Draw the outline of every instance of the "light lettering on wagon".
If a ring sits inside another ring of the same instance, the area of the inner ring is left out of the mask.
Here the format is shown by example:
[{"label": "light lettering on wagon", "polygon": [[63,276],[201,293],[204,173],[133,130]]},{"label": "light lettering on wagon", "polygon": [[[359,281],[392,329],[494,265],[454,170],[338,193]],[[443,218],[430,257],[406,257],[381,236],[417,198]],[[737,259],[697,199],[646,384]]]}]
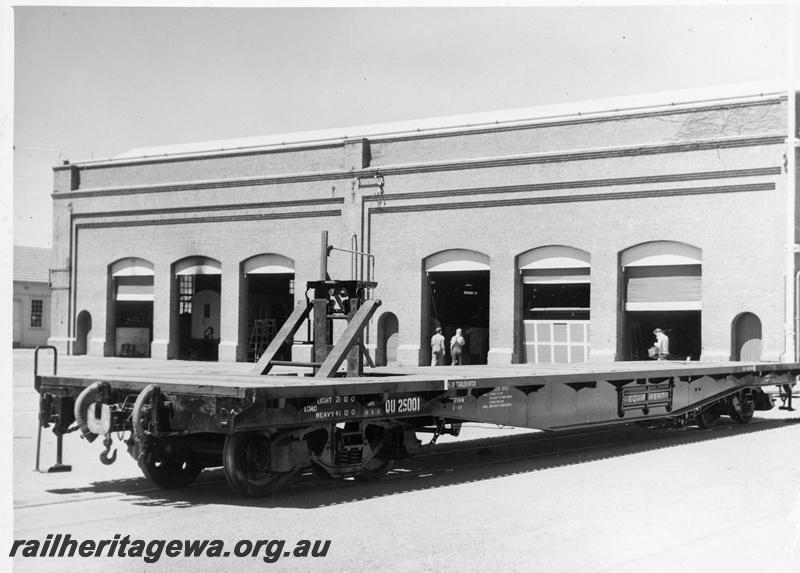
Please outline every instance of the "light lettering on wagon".
[{"label": "light lettering on wagon", "polygon": [[357,415],[358,413],[357,409],[353,408],[352,409],[334,410],[327,411],[321,412],[315,412],[315,419],[325,419],[334,418],[353,417]]},{"label": "light lettering on wagon", "polygon": [[395,398],[387,399],[384,406],[386,414],[406,414],[419,412],[422,408],[422,402],[421,397],[417,396],[411,396],[413,397]]},{"label": "light lettering on wagon", "polygon": [[477,381],[473,380],[445,380],[444,386],[445,390],[456,389],[462,389],[473,388],[477,386]]}]

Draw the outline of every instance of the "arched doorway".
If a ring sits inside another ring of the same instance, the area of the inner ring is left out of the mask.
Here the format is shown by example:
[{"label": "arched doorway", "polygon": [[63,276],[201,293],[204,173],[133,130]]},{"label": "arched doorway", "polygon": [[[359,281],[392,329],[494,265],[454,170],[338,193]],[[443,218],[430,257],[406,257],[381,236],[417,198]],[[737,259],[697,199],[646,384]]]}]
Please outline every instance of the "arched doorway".
[{"label": "arched doorway", "polygon": [[92,319],[90,313],[84,310],[78,314],[76,322],[76,339],[73,348],[73,355],[83,355],[87,354],[88,340],[92,327]]},{"label": "arched doorway", "polygon": [[[242,337],[247,349],[246,361],[256,362],[263,351],[267,347],[291,313],[294,305],[294,290],[295,264],[292,259],[278,254],[261,254],[245,260],[242,264],[242,271],[244,279],[244,294],[242,301],[247,319],[242,325]],[[286,360],[291,360],[291,348],[286,344],[275,358]]]},{"label": "arched doorway", "polygon": [[486,364],[489,350],[490,302],[490,260],[487,255],[466,249],[454,249],[434,254],[423,261],[427,282],[426,304],[423,304],[423,325],[426,325],[423,358],[423,363],[430,364],[430,340],[437,327],[441,327],[447,343],[445,364],[450,364],[449,341],[459,327],[466,341],[463,356],[463,364]]},{"label": "arched doorway", "polygon": [[622,252],[620,258],[623,277],[623,298],[625,311],[622,316],[624,334],[618,354],[628,360],[648,360],[647,350],[655,342],[654,329],[659,328],[669,337],[670,356],[675,358],[699,360],[702,348],[701,335],[702,250],[694,246],[674,241],[654,241],[632,247]]},{"label": "arched doorway", "polygon": [[208,257],[194,256],[179,260],[174,266],[174,279],[177,283],[177,306],[175,310],[178,320],[177,343],[179,360],[218,361],[218,348],[220,340],[221,305],[221,263]]},{"label": "arched doorway", "polygon": [[733,326],[733,338],[732,359],[735,361],[757,361],[761,360],[762,348],[762,325],[760,319],[754,314],[750,312],[741,313],[734,321]]},{"label": "arched doorway", "polygon": [[[142,258],[131,257],[117,261],[110,266],[111,284],[113,295],[107,318],[110,332],[113,339],[106,350],[106,354],[113,352],[112,356],[137,357],[150,357],[150,346],[152,341],[154,288],[154,264]],[[84,344],[83,353],[87,350]],[[91,329],[91,322],[87,328]]]},{"label": "arched doorway", "polygon": [[522,323],[521,362],[536,363],[565,363],[584,362],[588,360],[589,345],[590,295],[590,254],[584,251],[563,245],[553,245],[533,249],[522,254],[516,259],[521,284]]},{"label": "arched doorway", "polygon": [[376,351],[376,365],[381,366],[396,365],[397,359],[397,350],[399,343],[399,321],[394,313],[389,312],[381,315],[378,321],[378,345]]}]

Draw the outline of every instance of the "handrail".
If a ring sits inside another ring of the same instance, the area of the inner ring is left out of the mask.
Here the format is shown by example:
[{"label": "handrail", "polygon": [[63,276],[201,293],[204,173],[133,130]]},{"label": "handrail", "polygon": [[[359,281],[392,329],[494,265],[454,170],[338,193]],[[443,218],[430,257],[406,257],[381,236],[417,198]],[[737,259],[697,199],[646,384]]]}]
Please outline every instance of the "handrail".
[{"label": "handrail", "polygon": [[45,349],[49,349],[53,351],[54,360],[53,371],[53,376],[57,375],[57,370],[58,354],[56,346],[47,345],[45,346],[36,346],[34,354],[34,385],[37,392],[40,390],[41,384],[40,378],[38,374],[38,355],[40,350]]}]

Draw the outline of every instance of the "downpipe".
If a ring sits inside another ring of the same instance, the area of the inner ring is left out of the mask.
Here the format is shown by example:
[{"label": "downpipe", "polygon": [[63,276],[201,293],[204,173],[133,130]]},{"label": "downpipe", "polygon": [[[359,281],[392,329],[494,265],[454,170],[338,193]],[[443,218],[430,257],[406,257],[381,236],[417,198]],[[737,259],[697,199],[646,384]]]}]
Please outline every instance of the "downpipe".
[{"label": "downpipe", "polygon": [[795,326],[794,330],[795,334],[795,344],[794,361],[797,362],[800,358],[800,336],[797,334],[800,333],[800,270],[795,275],[795,287],[794,291],[795,297],[794,315],[795,321]]}]

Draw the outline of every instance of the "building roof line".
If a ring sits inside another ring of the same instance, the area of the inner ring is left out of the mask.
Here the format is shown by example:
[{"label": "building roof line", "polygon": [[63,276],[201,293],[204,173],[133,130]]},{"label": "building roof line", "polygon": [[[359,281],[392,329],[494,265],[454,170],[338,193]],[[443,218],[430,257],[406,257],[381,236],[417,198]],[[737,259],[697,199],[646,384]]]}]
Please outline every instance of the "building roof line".
[{"label": "building roof line", "polygon": [[702,106],[740,104],[786,97],[787,91],[782,88],[786,81],[772,81],[755,84],[741,84],[700,89],[656,93],[549,105],[379,124],[233,139],[137,148],[113,158],[88,160],[75,163],[85,167],[111,163],[122,164],[132,161],[154,160],[196,156],[213,156],[243,152],[341,144],[346,141],[367,138],[375,139],[406,136],[455,134],[495,127],[502,128],[531,126],[547,122],[610,117],[649,111],[656,112]]}]

